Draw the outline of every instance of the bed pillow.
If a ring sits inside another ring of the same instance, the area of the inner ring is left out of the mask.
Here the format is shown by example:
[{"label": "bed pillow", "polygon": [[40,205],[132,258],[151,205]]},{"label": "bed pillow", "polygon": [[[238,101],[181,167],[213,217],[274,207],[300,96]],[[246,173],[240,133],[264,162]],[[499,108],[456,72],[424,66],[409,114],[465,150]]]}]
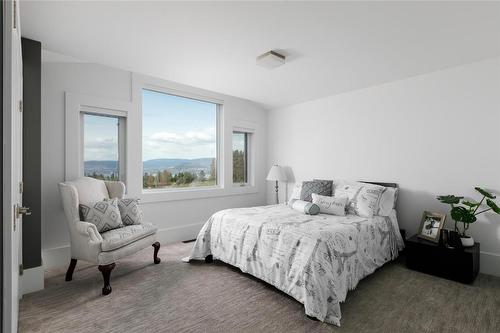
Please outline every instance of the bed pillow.
[{"label": "bed pillow", "polygon": [[101,233],[114,229],[119,228],[124,226],[121,219],[120,211],[118,207],[118,199],[114,199],[108,200],[95,202],[91,202],[87,204],[80,204],[79,207],[80,213],[83,221],[92,223],[92,224],[96,225],[98,231]]},{"label": "bed pillow", "polygon": [[326,191],[324,195],[328,196],[332,196],[333,190],[333,180],[329,180],[313,179],[313,181],[321,182],[325,184],[326,186]]},{"label": "bed pillow", "polygon": [[300,212],[310,215],[315,215],[319,213],[321,208],[317,205],[313,203],[301,200],[293,199],[291,200],[290,200],[289,204],[291,208]]},{"label": "bed pillow", "polygon": [[336,184],[334,193],[334,197],[348,197],[349,200],[348,205],[348,213],[364,217],[371,217],[377,214],[379,209],[379,200],[385,188],[381,186],[354,182],[352,183]]},{"label": "bed pillow", "polygon": [[396,207],[396,205],[398,194],[398,190],[397,188],[385,187],[384,190],[381,195],[378,207],[378,211],[375,215],[384,216],[390,216],[392,212]]},{"label": "bed pillow", "polygon": [[317,205],[320,209],[320,213],[343,216],[346,214],[346,207],[349,200],[348,197],[338,197],[324,196],[313,193],[312,196],[312,203]]},{"label": "bed pillow", "polygon": [[332,184],[330,181],[316,180],[311,181],[303,181],[302,184],[301,191],[300,200],[311,202],[313,193],[326,196],[331,196],[332,192]]},{"label": "bed pillow", "polygon": [[142,224],[143,213],[139,206],[139,199],[133,198],[129,198],[125,199],[118,199],[118,206],[123,224],[127,226],[128,225],[138,225]]}]

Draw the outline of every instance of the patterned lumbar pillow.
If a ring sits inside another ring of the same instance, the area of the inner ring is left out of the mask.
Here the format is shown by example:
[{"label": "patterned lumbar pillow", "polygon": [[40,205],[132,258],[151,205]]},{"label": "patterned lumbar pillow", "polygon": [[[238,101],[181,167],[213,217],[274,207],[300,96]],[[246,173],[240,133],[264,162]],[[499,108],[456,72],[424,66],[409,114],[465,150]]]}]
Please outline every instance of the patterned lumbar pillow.
[{"label": "patterned lumbar pillow", "polygon": [[384,190],[383,186],[364,185],[360,183],[353,184],[343,184],[335,187],[334,196],[337,197],[348,197],[349,200],[348,205],[348,213],[364,217],[371,217],[377,214],[379,208],[378,206],[381,195]]},{"label": "patterned lumbar pillow", "polygon": [[118,199],[113,199],[109,200],[88,203],[88,204],[79,204],[80,214],[83,220],[91,223],[95,224],[97,228],[100,233],[110,230],[118,228],[123,227],[119,208],[118,207]]},{"label": "patterned lumbar pillow", "polygon": [[289,201],[289,206],[293,209],[306,214],[311,215],[315,215],[319,213],[320,212],[320,208],[315,204],[310,202],[294,199],[293,199]]},{"label": "patterned lumbar pillow", "polygon": [[300,200],[311,202],[313,193],[325,196],[331,196],[332,190],[332,185],[331,181],[319,180],[315,180],[311,181],[306,181],[302,182],[302,186],[301,191]]},{"label": "patterned lumbar pillow", "polygon": [[130,198],[126,199],[118,199],[118,206],[121,216],[122,221],[124,225],[138,225],[142,223],[142,219],[143,215],[142,211],[139,206],[139,199]]},{"label": "patterned lumbar pillow", "polygon": [[346,214],[346,206],[349,199],[346,197],[338,197],[324,196],[313,193],[312,196],[312,203],[317,205],[320,209],[321,214],[322,213],[343,216]]}]

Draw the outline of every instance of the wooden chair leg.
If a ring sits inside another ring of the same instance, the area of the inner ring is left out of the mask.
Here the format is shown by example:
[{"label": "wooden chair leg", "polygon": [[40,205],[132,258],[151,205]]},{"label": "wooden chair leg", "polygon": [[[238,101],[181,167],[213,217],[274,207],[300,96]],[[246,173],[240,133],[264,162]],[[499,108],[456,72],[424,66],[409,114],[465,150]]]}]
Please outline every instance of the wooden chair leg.
[{"label": "wooden chair leg", "polygon": [[157,255],[160,248],[160,243],[158,242],[156,242],[152,244],[152,245],[154,249],[154,264],[158,264],[162,261],[161,260]]},{"label": "wooden chair leg", "polygon": [[111,293],[112,289],[110,285],[110,277],[111,271],[115,268],[116,264],[114,263],[110,263],[112,264],[104,265],[99,265],[98,268],[101,272],[103,276],[104,283],[104,287],[102,289],[102,293],[103,295],[107,295]]},{"label": "wooden chair leg", "polygon": [[65,281],[71,281],[72,279],[73,273],[77,263],[77,259],[74,259],[72,258],[66,274]]}]

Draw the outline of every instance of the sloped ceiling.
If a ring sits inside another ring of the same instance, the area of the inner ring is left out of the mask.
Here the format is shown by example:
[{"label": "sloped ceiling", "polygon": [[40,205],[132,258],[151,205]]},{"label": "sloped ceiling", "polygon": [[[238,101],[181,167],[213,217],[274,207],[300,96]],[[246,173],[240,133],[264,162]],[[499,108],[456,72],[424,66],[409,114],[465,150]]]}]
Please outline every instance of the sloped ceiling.
[{"label": "sloped ceiling", "polygon": [[[21,27],[23,36],[41,41],[46,51],[120,68],[252,100],[270,108],[279,107],[362,88],[483,59],[500,56],[500,3],[462,2],[248,2],[207,2],[87,1],[79,2],[21,1]],[[283,66],[270,70],[257,66],[254,58],[270,49],[280,50],[287,55],[287,63]]]}]

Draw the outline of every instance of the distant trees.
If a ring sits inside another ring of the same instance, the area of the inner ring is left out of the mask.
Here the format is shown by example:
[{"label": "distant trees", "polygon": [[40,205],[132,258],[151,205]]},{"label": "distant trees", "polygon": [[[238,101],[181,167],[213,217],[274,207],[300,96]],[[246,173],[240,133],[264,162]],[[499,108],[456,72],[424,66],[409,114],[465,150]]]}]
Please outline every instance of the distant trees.
[{"label": "distant trees", "polygon": [[248,180],[246,180],[245,159],[245,155],[244,151],[238,150],[233,150],[233,183],[244,183]]},{"label": "distant trees", "polygon": [[207,178],[206,172],[202,170],[197,174],[193,172],[180,172],[173,174],[168,170],[163,170],[156,173],[151,173],[145,172],[143,176],[143,188],[157,188],[170,187],[174,186],[176,187],[199,186],[206,186],[215,184],[215,175],[213,178],[211,173]]},{"label": "distant trees", "polygon": [[85,176],[89,177],[106,181],[118,181],[119,179],[119,175],[114,173],[114,172],[108,175],[105,175],[101,173],[98,173],[94,170],[93,172],[89,172],[85,173]]}]

